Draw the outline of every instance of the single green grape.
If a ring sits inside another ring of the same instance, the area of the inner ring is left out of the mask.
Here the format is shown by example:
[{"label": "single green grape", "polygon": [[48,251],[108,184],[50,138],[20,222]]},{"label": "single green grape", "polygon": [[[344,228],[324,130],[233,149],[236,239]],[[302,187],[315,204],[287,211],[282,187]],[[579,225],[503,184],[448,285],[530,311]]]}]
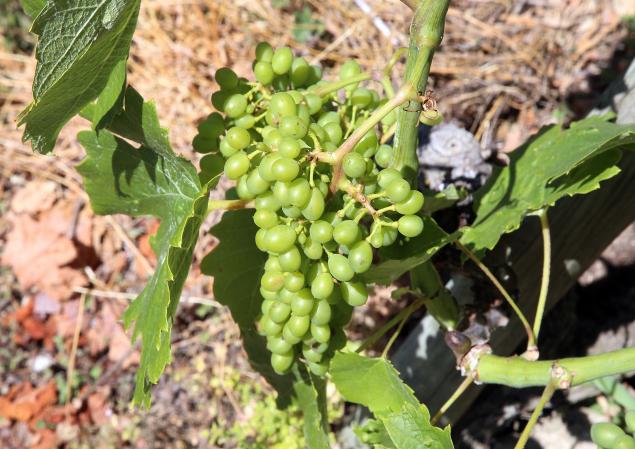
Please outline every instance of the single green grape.
[{"label": "single green grape", "polygon": [[327,325],[320,325],[312,323],[310,327],[311,336],[319,343],[328,343],[330,339],[331,335],[331,328]]},{"label": "single green grape", "polygon": [[366,163],[363,156],[361,154],[354,152],[346,154],[343,160],[343,168],[344,172],[348,177],[353,178],[360,178],[365,174],[366,170]]},{"label": "single green grape", "polygon": [[296,103],[291,95],[287,92],[278,92],[273,94],[270,100],[270,108],[273,114],[279,117],[296,116],[297,114],[297,107]]},{"label": "single green grape", "polygon": [[286,225],[277,225],[267,230],[267,236],[266,246],[269,251],[280,254],[290,250],[294,245],[296,238],[296,233],[292,228]]},{"label": "single green grape", "polygon": [[216,81],[223,90],[232,90],[238,87],[238,77],[235,72],[231,69],[226,67],[222,67],[216,71],[215,76]]},{"label": "single green grape", "polygon": [[237,126],[246,129],[250,129],[254,127],[256,123],[256,118],[251,114],[245,114],[235,120],[236,127]]},{"label": "single green grape", "polygon": [[267,259],[264,266],[265,271],[269,271],[270,272],[272,271],[281,272],[282,270],[278,257],[270,255]]},{"label": "single green grape", "polygon": [[277,181],[285,182],[289,182],[293,180],[298,176],[300,169],[299,163],[295,160],[290,158],[284,157],[279,157],[278,160],[273,163],[271,168],[272,170],[272,174]]},{"label": "single green grape", "polygon": [[292,350],[288,352],[283,354],[273,353],[271,357],[271,365],[275,372],[279,374],[283,374],[287,372],[290,368],[294,361],[294,354]]},{"label": "single green grape", "polygon": [[292,205],[301,209],[306,207],[311,198],[312,194],[311,188],[308,181],[303,178],[298,178],[291,182],[289,186],[288,195],[289,200]]},{"label": "single green grape", "polygon": [[212,105],[219,111],[224,111],[224,105],[226,101],[232,93],[232,92],[224,90],[220,90],[213,93],[211,97]]},{"label": "single green grape", "polygon": [[254,212],[253,219],[254,223],[261,229],[268,229],[278,224],[278,217],[276,213],[270,210],[263,209],[259,209]]},{"label": "single green grape", "polygon": [[264,252],[267,251],[267,236],[268,230],[266,229],[260,229],[256,232],[255,239],[255,243],[258,249]]},{"label": "single green grape", "polygon": [[391,146],[386,144],[381,144],[378,149],[374,156],[375,161],[378,166],[382,168],[385,168],[389,166],[392,160],[393,150]]},{"label": "single green grape", "polygon": [[340,145],[343,139],[343,131],[339,123],[335,122],[328,122],[322,127],[327,136],[329,141],[336,145]]},{"label": "single green grape", "polygon": [[284,288],[277,292],[277,300],[284,303],[288,305],[291,305],[292,301],[296,294],[296,292],[292,292],[288,290]]},{"label": "single green grape", "polygon": [[302,215],[302,211],[298,208],[294,206],[290,206],[286,207],[283,207],[282,210],[285,216],[295,219],[300,217]]},{"label": "single green grape", "polygon": [[315,300],[312,295],[310,290],[307,288],[303,288],[296,293],[292,300],[291,305],[292,310],[295,315],[302,316],[309,315],[313,309],[314,304]]},{"label": "single green grape", "polygon": [[265,271],[261,278],[261,285],[264,289],[277,292],[283,287],[284,283],[284,276],[282,272]]},{"label": "single green grape", "polygon": [[269,211],[275,212],[279,210],[281,206],[278,201],[270,190],[269,190],[255,198],[255,208],[258,209],[271,210]]},{"label": "single green grape", "polygon": [[297,139],[301,139],[307,135],[308,129],[308,123],[303,120],[297,116],[286,116],[281,118],[279,125],[280,133],[284,136],[291,137]]},{"label": "single green grape", "polygon": [[293,59],[291,68],[290,77],[292,84],[296,87],[300,87],[305,85],[309,77],[311,69],[304,57],[298,57]]},{"label": "single green grape", "polygon": [[623,435],[623,436],[617,439],[612,447],[612,449],[635,449],[635,441],[632,437],[627,435]]},{"label": "single green grape", "polygon": [[293,272],[289,272],[285,274],[284,287],[291,292],[297,292],[301,290],[305,285],[305,279],[303,274],[298,271]]},{"label": "single green grape", "polygon": [[300,155],[301,151],[301,147],[300,142],[296,139],[285,137],[279,142],[278,151],[280,155],[288,158],[295,159]]},{"label": "single green grape", "polygon": [[368,158],[372,157],[376,153],[379,144],[377,136],[374,130],[369,130],[360,140],[354,147],[354,152],[361,154],[363,157]]},{"label": "single green grape", "polygon": [[361,67],[355,60],[349,60],[340,66],[339,75],[340,79],[344,80],[349,79],[361,73]]},{"label": "single green grape", "polygon": [[324,213],[325,205],[324,195],[322,193],[318,188],[313,188],[311,191],[311,196],[306,206],[302,210],[302,215],[307,219],[311,221],[315,221],[319,219],[322,215]]},{"label": "single green grape", "polygon": [[302,247],[303,251],[307,258],[314,260],[319,260],[321,257],[323,252],[323,248],[321,244],[317,242],[310,238],[307,238],[305,242]]},{"label": "single green grape", "polygon": [[245,113],[247,106],[247,100],[244,95],[240,94],[233,94],[225,101],[224,106],[224,111],[227,116],[231,118],[235,118],[239,117]]},{"label": "single green grape", "polygon": [[276,153],[271,153],[264,156],[261,160],[259,164],[257,169],[259,174],[262,179],[268,182],[273,182],[276,180],[273,174],[272,166],[279,158],[280,160],[280,155]]},{"label": "single green grape", "polygon": [[278,147],[283,138],[281,134],[278,129],[274,128],[264,137],[264,143],[269,147],[273,149],[279,148]]},{"label": "single green grape", "polygon": [[266,335],[271,337],[274,336],[279,336],[283,330],[283,326],[273,321],[267,316],[263,316],[260,322],[260,328],[262,332]]},{"label": "single green grape", "polygon": [[289,272],[299,271],[302,263],[302,257],[299,251],[296,247],[292,247],[292,248],[285,252],[280,254],[278,258],[280,265],[282,271]]},{"label": "single green grape", "polygon": [[311,292],[313,296],[317,299],[327,299],[332,293],[334,289],[334,281],[329,273],[324,272],[322,273],[318,273],[312,281],[311,286]]},{"label": "single green grape", "polygon": [[235,126],[226,131],[226,139],[231,146],[239,150],[246,148],[251,142],[251,137],[249,133],[246,129]]},{"label": "single green grape", "polygon": [[[277,301],[274,299],[264,299],[261,304],[261,312],[264,316],[268,314],[271,307]],[[276,292],[270,292],[271,294],[276,295]],[[262,287],[261,290],[263,290]]]},{"label": "single green grape", "polygon": [[352,220],[345,220],[340,223],[334,227],[333,232],[333,238],[338,244],[346,246],[350,246],[361,239],[361,232],[359,224]]},{"label": "single green grape", "polygon": [[288,321],[283,327],[282,332],[282,338],[289,343],[293,345],[299,343],[302,339],[303,336],[296,336],[291,329],[291,328]]},{"label": "single green grape", "polygon": [[340,290],[343,298],[346,303],[352,306],[360,306],[366,303],[368,296],[366,285],[361,282],[355,281],[357,282],[342,282],[340,285]]},{"label": "single green grape", "polygon": [[350,250],[348,255],[348,259],[353,270],[357,273],[366,273],[372,264],[373,258],[373,252],[370,244],[367,241],[363,240],[354,244]]},{"label": "single green grape", "polygon": [[597,423],[592,425],[591,430],[591,438],[593,442],[599,446],[609,448],[613,448],[619,438],[625,435],[622,429],[616,425],[611,423]]},{"label": "single green grape", "polygon": [[421,217],[417,215],[403,215],[398,221],[398,232],[407,237],[415,237],[419,235],[423,230],[423,221]]},{"label": "single green grape", "polygon": [[276,323],[281,324],[285,323],[289,317],[291,312],[291,307],[288,305],[281,302],[276,302],[270,307],[268,315],[270,319]]},{"label": "single green grape", "polygon": [[275,197],[283,207],[290,205],[289,192],[289,183],[277,182],[273,186],[272,190]]},{"label": "single green grape", "polygon": [[258,169],[254,169],[249,172],[246,183],[247,189],[254,195],[259,195],[265,192],[269,189],[270,183],[262,178],[259,173]]},{"label": "single green grape", "polygon": [[273,48],[269,43],[265,42],[259,42],[256,46],[255,50],[256,60],[260,61],[264,61],[271,62],[274,52]]},{"label": "single green grape", "polygon": [[224,171],[227,177],[232,180],[236,180],[247,173],[250,167],[250,161],[248,157],[245,153],[241,151],[234,154],[227,159],[224,165]]},{"label": "single green grape", "polygon": [[292,350],[292,345],[283,338],[279,337],[270,337],[267,341],[267,349],[271,352],[275,354],[283,354],[287,353]]},{"label": "single green grape", "polygon": [[362,87],[358,87],[352,91],[351,96],[351,103],[356,106],[363,108],[367,107],[372,103],[373,97],[370,90]]},{"label": "single green grape", "polygon": [[281,75],[286,74],[291,68],[293,60],[293,53],[289,47],[280,47],[275,50],[273,54],[271,62],[273,70],[276,74]]},{"label": "single green grape", "polygon": [[395,204],[397,212],[403,215],[409,215],[416,214],[422,207],[424,203],[424,198],[423,194],[419,191],[415,190],[411,190],[406,199],[402,201]]},{"label": "single green grape", "polygon": [[263,61],[259,61],[255,63],[253,70],[254,74],[257,81],[266,86],[270,85],[273,81],[275,76],[272,66],[270,62]]},{"label": "single green grape", "polygon": [[380,171],[377,176],[377,182],[381,188],[385,189],[388,185],[394,181],[402,178],[401,174],[396,170],[392,168],[387,168]]},{"label": "single green grape", "polygon": [[325,220],[319,220],[312,223],[309,230],[311,238],[315,241],[323,244],[328,242],[332,240],[333,230],[333,226]]},{"label": "single green grape", "polygon": [[626,427],[629,432],[633,434],[635,434],[635,410],[631,411],[627,411],[625,415],[625,421]]},{"label": "single green grape", "polygon": [[319,325],[324,325],[328,324],[331,319],[331,308],[329,303],[324,299],[315,303],[311,316],[312,323]]},{"label": "single green grape", "polygon": [[314,93],[309,92],[304,95],[306,104],[307,104],[310,114],[313,115],[317,114],[321,109],[323,105],[322,98]]},{"label": "single green grape", "polygon": [[402,178],[396,179],[391,182],[385,187],[385,191],[387,195],[391,202],[396,203],[403,201],[407,198],[411,190],[408,181]]},{"label": "single green grape", "polygon": [[340,281],[350,281],[353,277],[355,273],[348,260],[345,256],[338,254],[331,254],[328,259],[328,267],[330,272],[334,278]]},{"label": "single green grape", "polygon": [[292,315],[287,322],[287,324],[291,333],[300,338],[304,337],[309,330],[311,324],[310,322],[310,318],[308,314],[304,315]]},{"label": "single green grape", "polygon": [[317,351],[311,347],[303,347],[302,353],[304,358],[308,361],[310,362],[317,363],[321,361],[324,354]]},{"label": "single green grape", "polygon": [[317,83],[321,80],[323,73],[322,66],[312,65],[310,68],[309,76],[307,81],[306,84],[310,86]]},{"label": "single green grape", "polygon": [[319,120],[318,118],[317,124],[322,127],[323,127],[328,123],[334,122],[335,123],[340,124],[340,117],[337,112],[331,111],[327,111],[320,115]]}]

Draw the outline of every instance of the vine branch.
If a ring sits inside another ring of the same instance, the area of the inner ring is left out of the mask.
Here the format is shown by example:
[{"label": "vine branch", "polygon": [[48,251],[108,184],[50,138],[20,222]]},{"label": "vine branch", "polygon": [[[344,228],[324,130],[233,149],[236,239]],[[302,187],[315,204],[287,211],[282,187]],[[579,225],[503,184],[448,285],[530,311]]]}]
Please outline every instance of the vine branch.
[{"label": "vine branch", "polygon": [[547,213],[547,209],[542,209],[537,214],[540,219],[543,243],[543,268],[542,272],[541,283],[533,329],[534,334],[537,342],[539,334],[548,294],[551,268],[551,236],[549,223]]}]

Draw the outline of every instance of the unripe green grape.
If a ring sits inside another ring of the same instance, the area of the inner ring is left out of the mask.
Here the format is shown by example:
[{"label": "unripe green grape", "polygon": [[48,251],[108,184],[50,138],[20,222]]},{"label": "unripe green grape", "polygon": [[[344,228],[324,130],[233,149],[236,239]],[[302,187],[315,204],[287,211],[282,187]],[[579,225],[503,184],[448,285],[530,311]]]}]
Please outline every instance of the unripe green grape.
[{"label": "unripe green grape", "polygon": [[255,199],[255,208],[257,209],[268,210],[274,212],[280,209],[280,204],[271,191],[267,191],[259,196]]},{"label": "unripe green grape", "polygon": [[377,182],[379,186],[385,189],[388,185],[394,181],[402,178],[401,174],[396,170],[392,168],[387,168],[380,171],[377,176]]},{"label": "unripe green grape", "polygon": [[306,104],[302,103],[298,105],[298,113],[297,115],[300,120],[306,124],[308,130],[308,127],[311,121],[311,115],[308,108]]},{"label": "unripe green grape", "polygon": [[281,157],[272,164],[272,173],[276,180],[277,181],[285,182],[289,182],[293,180],[298,176],[300,169],[299,165],[297,161],[293,159],[285,157]]},{"label": "unripe green grape", "polygon": [[267,316],[263,316],[260,322],[260,328],[262,332],[266,335],[271,337],[275,336],[279,336],[283,330],[283,326],[277,323],[276,323]]},{"label": "unripe green grape", "polygon": [[328,363],[324,361],[317,363],[312,362],[308,361],[307,365],[310,371],[315,375],[320,377],[324,377],[327,374],[329,367]]},{"label": "unripe green grape", "polygon": [[275,50],[273,54],[271,62],[273,70],[276,74],[281,75],[287,73],[291,68],[293,60],[293,53],[289,47],[280,47]]},{"label": "unripe green grape", "polygon": [[393,154],[393,150],[391,146],[386,144],[379,145],[379,147],[374,157],[376,163],[379,167],[384,168],[388,167],[391,163]]},{"label": "unripe green grape", "polygon": [[327,299],[332,293],[334,289],[334,281],[329,273],[324,272],[322,273],[318,273],[312,281],[311,284],[311,294],[317,299]]},{"label": "unripe green grape", "polygon": [[431,109],[429,110],[423,110],[420,114],[419,118],[421,123],[428,126],[434,126],[438,125],[443,122],[443,115],[436,109]]},{"label": "unripe green grape", "polygon": [[290,183],[288,193],[288,197],[291,204],[296,207],[301,208],[305,208],[311,198],[311,188],[308,181],[303,178],[299,178]]},{"label": "unripe green grape", "polygon": [[289,93],[285,92],[278,92],[273,94],[270,100],[270,108],[272,112],[276,115],[280,117],[293,116],[297,116],[297,106],[293,98]]},{"label": "unripe green grape", "polygon": [[342,141],[343,137],[343,132],[341,127],[339,123],[335,122],[327,122],[323,127],[329,141],[336,145],[340,145]]},{"label": "unripe green grape", "polygon": [[279,125],[280,133],[284,136],[291,137],[296,139],[300,139],[306,136],[308,129],[308,124],[297,116],[287,116],[281,118]]},{"label": "unripe green grape", "polygon": [[356,242],[361,239],[361,232],[359,224],[352,220],[345,220],[340,223],[334,227],[333,232],[333,239],[341,245],[350,246]]},{"label": "unripe green grape", "polygon": [[329,223],[323,220],[319,220],[312,223],[310,227],[310,235],[313,240],[320,243],[325,243],[329,242],[332,238],[333,232],[333,226]]},{"label": "unripe green grape", "polygon": [[313,309],[314,304],[315,300],[312,296],[310,290],[305,288],[297,292],[291,303],[291,307],[294,314],[300,316],[309,315]]},{"label": "unripe green grape", "polygon": [[591,430],[591,438],[593,442],[599,446],[608,448],[612,448],[619,438],[625,435],[622,429],[616,425],[611,423],[597,423],[592,425]]},{"label": "unripe green grape", "polygon": [[423,230],[423,221],[420,216],[416,215],[404,215],[399,219],[398,224],[398,232],[407,237],[415,237],[419,235]]},{"label": "unripe green grape", "polygon": [[225,138],[220,141],[220,142],[219,146],[221,154],[226,158],[228,158],[237,153],[239,150],[230,145],[229,141]]},{"label": "unripe green grape", "polygon": [[292,248],[285,252],[280,254],[278,258],[279,263],[282,271],[289,272],[297,271],[300,269],[302,261],[302,257],[299,251],[296,247],[292,247]]},{"label": "unripe green grape", "polygon": [[253,219],[254,223],[261,229],[268,229],[278,224],[278,217],[276,213],[270,210],[263,209],[259,209],[254,212]]},{"label": "unripe green grape", "polygon": [[244,129],[250,129],[254,127],[256,122],[256,118],[251,114],[246,114],[236,119],[235,122],[236,126],[240,127]]},{"label": "unripe green grape", "polygon": [[391,202],[395,203],[403,201],[407,198],[411,190],[409,183],[405,179],[401,178],[402,179],[396,179],[389,183],[385,188],[386,193]]},{"label": "unripe green grape", "polygon": [[315,180],[315,185],[320,192],[321,192],[323,197],[327,196],[329,192],[329,184],[321,180]]},{"label": "unripe green grape", "polygon": [[633,434],[635,434],[635,410],[633,411],[627,411],[625,415],[625,421],[626,427],[629,432]]},{"label": "unripe green grape", "polygon": [[289,183],[277,182],[273,186],[272,190],[275,197],[283,207],[290,205],[289,192]]},{"label": "unripe green grape", "polygon": [[279,291],[283,287],[284,283],[284,276],[281,272],[265,271],[261,278],[261,286],[265,289],[271,291]]},{"label": "unripe green grape", "polygon": [[284,287],[288,290],[292,292],[297,292],[302,289],[305,285],[305,280],[303,274],[297,271],[293,272],[288,272],[285,276]]},{"label": "unripe green grape", "polygon": [[312,323],[319,325],[324,325],[328,324],[331,319],[331,308],[329,303],[324,299],[315,303],[311,316]]},{"label": "unripe green grape", "polygon": [[275,292],[269,291],[260,287],[259,291],[264,300],[269,301],[276,301],[278,298],[278,292]]},{"label": "unripe green grape", "polygon": [[323,252],[323,248],[321,244],[317,242],[310,238],[308,238],[302,247],[303,251],[307,258],[314,260],[319,260],[321,257]]},{"label": "unripe green grape", "polygon": [[324,196],[321,191],[317,188],[313,188],[311,192],[311,196],[308,203],[302,210],[302,215],[307,219],[311,221],[316,221],[321,217],[324,212],[325,206]]},{"label": "unripe green grape", "polygon": [[290,78],[294,86],[299,87],[304,86],[309,77],[310,73],[310,67],[306,60],[302,57],[298,57],[293,59],[291,69]]},{"label": "unripe green grape", "polygon": [[231,90],[235,89],[238,85],[238,77],[235,72],[231,69],[226,67],[222,67],[216,71],[215,76],[216,81],[223,90]]},{"label": "unripe green grape", "polygon": [[362,155],[355,152],[351,152],[346,155],[343,160],[343,168],[344,172],[348,177],[353,178],[358,178],[364,175],[366,171],[366,163]]},{"label": "unripe green grape", "polygon": [[277,300],[291,306],[292,301],[295,298],[296,292],[292,292],[288,290],[284,288],[277,292]]},{"label": "unripe green grape", "polygon": [[233,155],[227,159],[224,165],[224,171],[227,177],[232,180],[236,180],[247,173],[250,167],[250,161],[248,157],[245,153],[241,151]]},{"label": "unripe green grape", "polygon": [[283,207],[282,210],[285,216],[291,218],[295,219],[298,218],[302,215],[302,211],[298,208],[294,206],[289,206],[287,207]]},{"label": "unripe green grape", "polygon": [[277,272],[281,272],[283,271],[280,264],[279,259],[278,257],[270,255],[267,259],[264,266],[265,271],[272,272],[272,271]]},{"label": "unripe green grape", "polygon": [[237,181],[236,188],[236,192],[239,198],[245,200],[249,200],[254,198],[256,196],[251,193],[247,187],[247,175],[242,175]]},{"label": "unripe green grape", "polygon": [[385,226],[382,228],[383,234],[383,246],[389,246],[393,244],[397,239],[399,233],[397,228],[389,226]]},{"label": "unripe green grape", "polygon": [[299,91],[295,90],[288,90],[286,93],[292,97],[296,105],[299,105],[304,99],[304,97]]},{"label": "unripe green grape", "polygon": [[339,75],[339,79],[344,80],[349,79],[361,73],[361,67],[355,60],[349,60],[340,66]]},{"label": "unripe green grape", "polygon": [[373,98],[372,94],[370,90],[362,87],[357,87],[359,88],[354,89],[351,95],[351,103],[356,106],[363,108],[369,106],[372,102]]},{"label": "unripe green grape", "polygon": [[374,130],[370,129],[354,147],[354,152],[361,154],[364,157],[369,158],[373,156],[376,152],[379,144],[377,136]]},{"label": "unripe green grape", "polygon": [[279,148],[278,147],[283,137],[279,131],[279,130],[274,128],[274,129],[269,132],[264,139],[264,143],[269,147],[273,149]]},{"label": "unripe green grape", "polygon": [[266,86],[270,85],[274,81],[275,74],[272,67],[270,62],[263,61],[259,61],[255,63],[253,69],[254,75],[257,81]]},{"label": "unripe green grape", "polygon": [[287,325],[291,333],[300,338],[303,338],[309,330],[310,326],[310,318],[308,314],[304,315],[293,315],[288,319]]},{"label": "unripe green grape", "polygon": [[302,336],[299,337],[294,334],[291,329],[288,321],[284,326],[282,330],[282,338],[286,341],[291,344],[295,344],[299,343],[302,339]]},{"label": "unripe green grape", "polygon": [[329,270],[333,277],[340,281],[350,281],[353,277],[355,273],[350,264],[348,260],[345,256],[338,254],[331,254],[328,259],[328,266]]},{"label": "unripe green grape", "polygon": [[232,93],[224,90],[220,90],[213,93],[211,97],[212,105],[219,111],[224,111],[224,106],[226,101]]},{"label": "unripe green grape", "polygon": [[613,449],[635,449],[635,441],[632,437],[627,435],[623,435],[623,436],[618,438],[612,448]]},{"label": "unripe green grape", "polygon": [[231,118],[235,118],[239,117],[245,113],[247,106],[247,100],[244,95],[238,94],[233,94],[225,101],[224,106],[224,111],[227,116]]},{"label": "unripe green grape", "polygon": [[266,244],[269,251],[280,254],[290,250],[294,245],[296,238],[296,233],[292,228],[286,225],[277,225],[267,231],[267,240]]},{"label": "unripe green grape", "polygon": [[321,97],[313,93],[309,92],[304,95],[306,104],[307,104],[310,114],[314,115],[320,111],[322,107],[323,103]]},{"label": "unripe green grape", "polygon": [[422,207],[424,203],[424,198],[423,194],[419,191],[415,190],[411,190],[407,198],[404,200],[395,204],[397,212],[403,215],[409,215],[416,214]]},{"label": "unripe green grape", "polygon": [[269,351],[275,354],[283,354],[287,353],[292,350],[292,345],[283,338],[279,337],[271,337],[267,339],[267,344],[266,346]]},{"label": "unripe green grape", "polygon": [[258,169],[254,169],[249,172],[249,174],[247,178],[246,185],[249,191],[254,195],[259,195],[265,192],[269,189],[270,183],[263,179],[260,175]]},{"label": "unripe green grape", "polygon": [[278,151],[280,155],[289,158],[294,159],[298,157],[301,152],[301,147],[300,142],[296,139],[285,137],[280,140],[278,147]]},{"label": "unripe green grape", "polygon": [[303,347],[302,353],[304,358],[308,361],[310,362],[317,363],[321,361],[323,357],[323,353],[321,353],[310,347]]},{"label": "unripe green grape", "polygon": [[331,335],[331,331],[329,325],[323,325],[311,324],[310,327],[311,336],[319,343],[327,343],[330,339]]},{"label": "unripe green grape", "polygon": [[373,258],[373,252],[370,244],[364,240],[363,240],[353,245],[349,252],[348,257],[351,266],[356,273],[366,273],[372,264]]},{"label": "unripe green grape", "polygon": [[320,115],[319,120],[318,118],[317,124],[322,127],[323,127],[328,123],[333,122],[338,124],[339,126],[340,122],[340,116],[336,113],[338,112],[331,111],[327,111]]},{"label": "unripe green grape", "polygon": [[246,129],[235,126],[226,131],[226,139],[231,146],[239,150],[246,148],[251,142],[251,137],[249,133]]},{"label": "unripe green grape", "polygon": [[281,374],[285,374],[290,368],[294,361],[294,354],[292,350],[287,353],[281,354],[273,353],[271,357],[271,363],[272,367],[276,373]]},{"label": "unripe green grape", "polygon": [[276,302],[270,307],[268,315],[270,319],[276,323],[281,324],[286,322],[290,315],[291,311],[290,306],[281,302]]},{"label": "unripe green grape", "polygon": [[322,77],[323,71],[321,66],[313,65],[310,68],[310,70],[306,85],[311,85],[315,84],[320,81]]},{"label": "unripe green grape", "polygon": [[367,289],[365,285],[361,282],[342,282],[340,285],[340,290],[343,298],[346,303],[353,307],[362,305],[366,303],[368,296]]},{"label": "unripe green grape", "polygon": [[256,46],[255,50],[256,60],[260,61],[264,61],[271,62],[274,52],[272,46],[267,42],[259,42]]}]

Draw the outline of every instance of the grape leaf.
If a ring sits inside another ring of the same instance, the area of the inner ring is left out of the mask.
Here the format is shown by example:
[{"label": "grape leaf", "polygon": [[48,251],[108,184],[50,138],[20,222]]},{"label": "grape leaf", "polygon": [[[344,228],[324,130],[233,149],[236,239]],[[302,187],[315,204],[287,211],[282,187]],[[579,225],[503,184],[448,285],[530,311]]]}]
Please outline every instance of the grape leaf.
[{"label": "grape leaf", "polygon": [[20,0],[21,5],[24,11],[27,15],[33,19],[36,18],[45,6],[46,3],[45,0]]},{"label": "grape leaf", "polygon": [[326,408],[326,385],[325,381],[314,376],[309,375],[304,367],[296,368],[295,378],[296,377],[293,387],[297,404],[303,413],[304,420],[303,427],[304,435],[308,449],[330,449],[328,434],[328,426]]},{"label": "grape leaf", "polygon": [[99,95],[94,105],[91,116],[92,128],[97,129],[106,128],[114,117],[120,112],[123,107],[124,93],[125,93],[126,71],[127,62],[124,58],[116,64],[111,73],[105,87]]},{"label": "grape leaf", "polygon": [[430,216],[423,216],[424,225],[423,232],[418,236],[383,249],[380,253],[381,258],[379,263],[372,266],[362,277],[365,282],[387,285],[392,282],[411,269],[427,261],[444,246],[458,238],[458,234],[448,234],[436,224]]},{"label": "grape leaf", "polygon": [[331,364],[331,376],[336,387],[346,400],[366,406],[383,425],[396,449],[412,449],[424,447],[435,449],[453,449],[449,427],[443,430],[432,425],[429,413],[425,406],[419,403],[411,389],[401,380],[397,371],[386,358],[369,358],[358,354],[337,352]]},{"label": "grape leaf", "polygon": [[[551,205],[562,197],[586,193],[597,188],[600,182],[616,175],[619,171],[614,165],[619,157],[616,149],[635,146],[635,125],[617,125],[606,121],[606,117],[592,117],[572,124],[569,129],[564,130],[556,126],[545,127],[533,138],[520,148],[512,152],[509,166],[495,169],[488,181],[475,195],[474,209],[477,215],[473,224],[465,229],[460,241],[478,253],[493,248],[502,235],[518,229],[525,215]],[[601,155],[612,150],[612,155]]]},{"label": "grape leaf", "polygon": [[229,308],[233,318],[240,328],[244,346],[252,366],[265,377],[270,384],[277,390],[279,406],[283,406],[289,403],[293,380],[291,375],[280,376],[273,371],[270,362],[270,353],[266,348],[265,340],[256,330],[255,323],[260,311],[262,298],[259,292],[261,276],[263,272],[266,255],[256,247],[254,239],[257,228],[252,219],[253,210],[244,209],[224,212],[220,222],[211,229],[210,233],[219,239],[219,244],[201,261],[201,272],[214,277],[214,298]]},{"label": "grape leaf", "polygon": [[151,103],[144,103],[144,109],[147,113],[144,144],[137,148],[107,131],[83,131],[78,136],[88,155],[77,167],[84,180],[85,187],[95,213],[103,215],[121,213],[133,216],[152,215],[161,219],[161,225],[151,244],[157,256],[157,268],[144,289],[125,312],[123,318],[127,327],[135,321],[133,340],[141,336],[142,350],[140,365],[137,373],[134,403],[149,406],[150,400],[149,390],[152,383],[156,383],[171,357],[170,350],[171,327],[181,292],[191,264],[193,251],[201,224],[206,215],[209,189],[213,187],[219,178],[220,171],[213,181],[204,186],[200,184],[195,168],[190,162],[174,154],[167,141],[166,131],[159,126],[154,107]]},{"label": "grape leaf", "polygon": [[33,86],[33,101],[20,115],[19,125],[26,125],[23,137],[24,141],[30,140],[35,151],[46,154],[52,150],[61,128],[88,103],[97,97],[106,85],[115,66],[127,59],[132,36],[135,28],[141,0],[57,0],[47,2],[35,20],[31,30],[40,37],[36,52],[37,64]]}]

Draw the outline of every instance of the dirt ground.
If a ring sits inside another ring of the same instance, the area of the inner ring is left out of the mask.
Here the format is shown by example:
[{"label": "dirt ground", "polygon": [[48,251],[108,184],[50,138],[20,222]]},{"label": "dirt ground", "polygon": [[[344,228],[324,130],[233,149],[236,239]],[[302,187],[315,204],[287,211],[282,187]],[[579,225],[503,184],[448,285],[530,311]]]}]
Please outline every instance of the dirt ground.
[{"label": "dirt ground", "polygon": [[[141,413],[128,408],[138,352],[117,319],[127,303],[141,290],[156,261],[148,240],[158,227],[156,220],[93,216],[74,165],[83,157],[74,135],[86,125],[77,118],[61,134],[54,157],[34,155],[21,141],[15,118],[31,99],[30,86],[35,66],[32,39],[25,33],[29,20],[17,13],[15,0],[0,3],[0,449],[99,448],[300,448],[297,414],[276,413],[270,388],[251,370],[240,347],[237,328],[212,296],[212,280],[201,275],[197,264],[216,242],[203,234],[174,328],[173,360],[153,394],[152,409]],[[635,51],[631,22],[622,17],[635,14],[633,2],[616,0],[615,7],[593,0],[455,0],[450,8],[444,44],[433,61],[432,85],[443,115],[473,133],[484,149],[510,151],[543,124],[584,116],[605,87],[627,67]],[[173,2],[162,0],[144,0],[131,54],[129,80],[146,98],[154,98],[163,124],[168,127],[175,150],[189,157],[197,123],[213,110],[208,97],[216,87],[212,74],[224,64],[249,77],[254,44],[264,39],[275,45],[290,45],[309,60],[329,68],[355,57],[365,69],[382,68],[396,47],[406,45],[410,12],[399,0],[368,0],[372,12],[366,13],[353,1],[254,0]],[[577,354],[634,342],[635,232],[632,227],[582,279],[579,287],[557,307],[575,319],[566,335],[553,331],[553,354]],[[526,420],[538,393],[491,388],[455,428],[458,448],[510,447]],[[601,396],[590,390],[582,396],[557,396],[539,425],[531,447],[582,449],[588,437],[588,423],[611,412]],[[356,315],[350,332],[358,338],[388,319],[395,309],[383,289]],[[334,421],[343,414],[343,402],[333,393],[330,397]],[[386,34],[374,24],[379,18],[385,25]],[[403,67],[397,65],[395,81]],[[205,229],[218,217],[212,215]]]}]

